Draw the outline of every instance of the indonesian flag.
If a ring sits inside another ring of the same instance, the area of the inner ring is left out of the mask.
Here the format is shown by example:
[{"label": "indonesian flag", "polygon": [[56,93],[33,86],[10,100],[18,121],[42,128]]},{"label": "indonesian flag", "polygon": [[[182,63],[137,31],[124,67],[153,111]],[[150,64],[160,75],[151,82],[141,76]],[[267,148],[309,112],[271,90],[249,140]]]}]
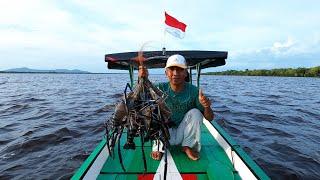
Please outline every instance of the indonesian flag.
[{"label": "indonesian flag", "polygon": [[166,25],[165,30],[169,33],[176,37],[180,38],[180,39],[184,38],[185,34],[186,27],[187,25],[182,22],[179,21],[175,18],[171,16],[165,12],[165,23]]}]

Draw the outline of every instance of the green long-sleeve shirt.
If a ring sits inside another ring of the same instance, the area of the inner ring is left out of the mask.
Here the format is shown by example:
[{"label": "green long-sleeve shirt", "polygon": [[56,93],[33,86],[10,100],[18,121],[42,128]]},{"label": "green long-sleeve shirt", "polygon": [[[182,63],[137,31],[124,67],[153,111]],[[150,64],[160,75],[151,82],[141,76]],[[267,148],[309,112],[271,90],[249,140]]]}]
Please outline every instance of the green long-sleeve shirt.
[{"label": "green long-sleeve shirt", "polygon": [[175,124],[177,127],[183,119],[185,114],[190,110],[194,108],[196,108],[203,112],[204,111],[204,107],[200,104],[198,96],[198,88],[190,83],[186,83],[183,91],[176,93],[172,90],[168,82],[164,83],[162,83],[158,84],[159,89],[161,90],[168,95],[167,99],[165,101],[168,107],[171,111],[172,112],[171,119]]}]

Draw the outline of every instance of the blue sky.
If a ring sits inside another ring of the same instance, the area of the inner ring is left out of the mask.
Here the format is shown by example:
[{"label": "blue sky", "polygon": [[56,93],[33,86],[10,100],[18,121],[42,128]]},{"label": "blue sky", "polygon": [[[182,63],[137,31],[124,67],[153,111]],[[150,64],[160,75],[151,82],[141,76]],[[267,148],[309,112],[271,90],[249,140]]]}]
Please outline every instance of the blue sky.
[{"label": "blue sky", "polygon": [[[146,50],[161,50],[164,43],[168,50],[215,50],[228,51],[229,55],[226,66],[207,70],[216,71],[231,69],[263,69],[294,67],[310,67],[320,65],[320,1],[316,0],[290,0],[277,1],[271,0],[262,2],[258,1],[216,1],[212,0],[204,1],[152,1],[148,0],[132,1],[127,0],[107,1],[78,1],[74,0],[62,1],[52,1],[36,0],[20,1],[13,0],[9,1],[0,1],[0,70],[19,67],[27,67],[37,69],[79,69],[94,72],[112,72],[106,68],[103,54],[130,51],[138,51],[144,43],[148,43]],[[185,39],[179,39],[168,34],[164,36],[164,10],[187,25]]]}]

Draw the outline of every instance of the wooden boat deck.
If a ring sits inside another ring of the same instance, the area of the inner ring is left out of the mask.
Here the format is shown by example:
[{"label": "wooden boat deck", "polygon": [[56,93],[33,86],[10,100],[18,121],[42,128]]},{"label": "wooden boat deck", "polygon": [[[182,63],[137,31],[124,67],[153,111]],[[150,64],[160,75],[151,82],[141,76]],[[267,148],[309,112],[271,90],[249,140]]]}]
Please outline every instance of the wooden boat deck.
[{"label": "wooden boat deck", "polygon": [[[181,151],[181,147],[174,146],[169,149],[176,167],[183,178],[184,179],[241,179],[239,175],[233,166],[225,152],[208,130],[203,124],[201,137],[202,148],[200,154],[200,159],[197,161],[192,161]],[[159,167],[160,161],[155,161],[150,157],[151,147],[151,143],[147,142],[144,147],[147,164],[147,170],[144,174],[144,168],[141,148],[141,144],[139,138],[135,138],[136,146],[136,150],[128,150],[122,149],[126,139],[126,135],[124,132],[121,139],[121,149],[123,161],[126,171],[126,172],[123,171],[119,162],[118,149],[114,150],[115,154],[112,158],[109,156],[102,169],[97,179],[153,179],[154,176],[157,176],[157,170]],[[168,171],[167,179],[174,179],[176,173],[169,170]]]}]

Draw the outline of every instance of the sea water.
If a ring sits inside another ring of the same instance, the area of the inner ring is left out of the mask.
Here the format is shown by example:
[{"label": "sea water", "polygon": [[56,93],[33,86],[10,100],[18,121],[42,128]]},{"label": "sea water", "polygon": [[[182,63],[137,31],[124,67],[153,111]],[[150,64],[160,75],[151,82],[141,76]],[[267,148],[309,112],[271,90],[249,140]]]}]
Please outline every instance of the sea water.
[{"label": "sea water", "polygon": [[[104,121],[112,116],[115,104],[120,98],[129,79],[128,74],[8,74],[2,73],[0,77],[0,179],[67,179],[71,177],[100,141],[104,133]],[[320,78],[270,77],[220,76],[202,76],[201,87],[206,95],[212,100],[213,108],[216,115],[215,119],[272,179],[319,179],[320,164]],[[164,75],[150,75],[150,79],[154,82],[163,82],[167,80]]]}]

